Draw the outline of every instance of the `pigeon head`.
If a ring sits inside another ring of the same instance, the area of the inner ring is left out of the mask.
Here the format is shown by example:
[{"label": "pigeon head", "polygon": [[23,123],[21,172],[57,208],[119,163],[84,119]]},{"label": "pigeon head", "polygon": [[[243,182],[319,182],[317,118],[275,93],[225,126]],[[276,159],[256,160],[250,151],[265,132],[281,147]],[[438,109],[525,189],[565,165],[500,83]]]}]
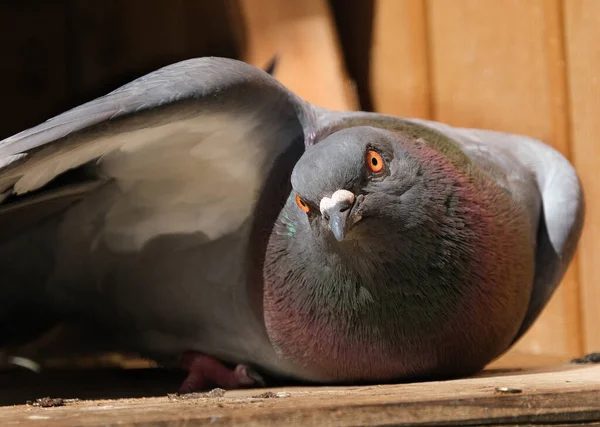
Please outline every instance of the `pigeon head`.
[{"label": "pigeon head", "polygon": [[339,251],[359,245],[363,246],[373,244],[377,246],[398,228],[399,222],[410,217],[411,196],[405,193],[419,181],[419,165],[410,157],[403,155],[401,147],[395,141],[392,134],[381,129],[366,127],[358,127],[343,130],[333,134],[308,150],[297,163],[292,174],[293,202],[286,206],[286,212],[296,218],[302,228],[324,244],[329,245],[333,251]]},{"label": "pigeon head", "polygon": [[[438,373],[476,370],[506,347],[516,332],[513,322],[489,322],[465,331],[460,325],[486,315],[488,311],[518,317],[524,314],[526,303],[507,309],[511,297],[503,286],[496,286],[495,280],[512,280],[512,272],[498,271],[493,258],[501,259],[507,255],[493,248],[494,242],[505,239],[506,225],[495,227],[505,222],[515,230],[514,243],[522,259],[516,261],[515,279],[531,273],[520,269],[530,262],[530,250],[521,242],[523,234],[516,231],[524,224],[511,223],[514,205],[498,186],[480,184],[481,175],[474,171],[465,155],[450,141],[432,142],[406,132],[362,126],[337,131],[307,149],[295,165],[291,175],[291,191],[275,223],[268,243],[263,270],[263,314],[269,339],[279,354],[305,369],[301,376],[319,381],[367,381],[393,378],[419,372]],[[477,348],[473,354],[460,353],[463,348]],[[499,200],[504,204],[502,209],[490,212]],[[495,339],[480,339],[483,333]],[[478,346],[468,346],[477,339]]]}]

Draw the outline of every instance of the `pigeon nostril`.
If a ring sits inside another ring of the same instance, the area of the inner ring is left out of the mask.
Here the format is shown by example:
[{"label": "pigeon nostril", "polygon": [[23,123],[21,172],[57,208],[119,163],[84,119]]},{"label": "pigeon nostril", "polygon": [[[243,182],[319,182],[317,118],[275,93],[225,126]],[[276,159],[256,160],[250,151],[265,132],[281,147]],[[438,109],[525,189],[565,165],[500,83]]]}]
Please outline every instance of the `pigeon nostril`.
[{"label": "pigeon nostril", "polygon": [[329,213],[325,212],[323,215],[323,218],[327,221],[329,221],[330,217]]}]

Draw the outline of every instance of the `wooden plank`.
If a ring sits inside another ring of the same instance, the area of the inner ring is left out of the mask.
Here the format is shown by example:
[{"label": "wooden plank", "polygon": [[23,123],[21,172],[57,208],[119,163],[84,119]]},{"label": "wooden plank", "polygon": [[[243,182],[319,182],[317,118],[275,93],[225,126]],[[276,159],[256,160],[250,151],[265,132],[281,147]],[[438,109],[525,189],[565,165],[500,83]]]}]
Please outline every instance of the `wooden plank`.
[{"label": "wooden plank", "polygon": [[369,81],[374,111],[403,117],[431,118],[428,77],[429,77],[425,2],[421,0],[374,0],[373,42],[370,57],[370,70]]},{"label": "wooden plank", "polygon": [[[428,2],[431,53],[433,110],[435,119],[455,125],[486,128],[524,134],[543,140],[569,155],[569,131],[562,37],[560,1],[556,0],[515,0],[498,2],[494,0],[437,0]],[[515,351],[562,356],[578,355],[582,352],[581,329],[579,313],[579,292],[575,264],[534,326],[516,346]]]},{"label": "wooden plank", "polygon": [[579,253],[585,345],[586,349],[600,349],[600,335],[597,330],[600,323],[600,312],[598,308],[600,301],[600,230],[600,177],[599,173],[600,145],[598,141],[600,137],[600,57],[598,17],[600,16],[600,2],[593,0],[569,0],[564,2],[567,59],[571,102],[571,110],[573,143],[572,147],[574,163],[581,177],[586,198],[586,219],[582,236]]},{"label": "wooden plank", "polygon": [[262,68],[275,54],[280,55],[275,76],[287,87],[308,101],[322,107],[338,110],[351,110],[357,108],[357,101],[343,65],[342,55],[330,10],[325,0],[309,0],[284,2],[277,0],[241,0],[233,3],[232,8],[240,11],[244,31],[240,36],[243,47],[242,60]]},{"label": "wooden plank", "polygon": [[0,3],[0,49],[2,56],[0,63],[0,79],[3,83],[2,94],[2,102],[4,106],[0,123],[0,139],[34,125],[58,113],[66,107],[68,96],[68,75],[66,41],[66,23],[67,13],[64,1],[28,3],[12,1]]},{"label": "wooden plank", "polygon": [[[105,425],[133,426],[228,425],[261,426],[302,425],[372,426],[389,425],[499,425],[579,423],[600,421],[600,366],[578,366],[570,365],[548,370],[486,372],[478,377],[466,379],[393,385],[342,387],[288,387],[220,392],[184,397],[180,396],[131,399],[67,402],[65,406],[45,408],[30,406],[5,407],[0,412],[0,425],[42,425],[50,427]],[[93,384],[80,375],[80,381],[88,389],[93,388]]]},{"label": "wooden plank", "polygon": [[[76,397],[82,400],[133,398],[163,396],[175,392],[186,376],[186,372],[182,370],[150,367],[141,363],[126,369],[115,366],[121,361],[105,359],[105,366],[100,366],[98,357],[92,361],[79,358],[75,364],[72,360],[67,364],[44,364],[39,374],[13,365],[0,366],[0,384],[10,384],[10,387],[0,387],[0,406],[18,405],[45,396],[54,396],[66,398]],[[512,351],[509,357],[494,362],[480,374],[486,376],[509,372],[526,371],[538,371],[543,368],[550,370],[567,362],[563,359],[546,356],[533,356]]]}]

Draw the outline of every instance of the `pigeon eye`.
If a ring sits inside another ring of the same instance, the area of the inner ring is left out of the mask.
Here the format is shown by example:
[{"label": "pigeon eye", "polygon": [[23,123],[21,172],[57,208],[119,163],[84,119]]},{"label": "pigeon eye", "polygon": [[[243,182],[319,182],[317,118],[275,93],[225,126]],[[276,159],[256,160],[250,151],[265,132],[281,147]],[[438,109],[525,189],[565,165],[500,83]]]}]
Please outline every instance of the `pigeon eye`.
[{"label": "pigeon eye", "polygon": [[296,202],[299,208],[303,211],[307,213],[309,213],[310,209],[309,205],[297,194],[296,195]]},{"label": "pigeon eye", "polygon": [[372,172],[377,173],[381,172],[384,167],[384,162],[382,156],[377,152],[373,150],[368,150],[366,154],[366,162],[368,167]]}]

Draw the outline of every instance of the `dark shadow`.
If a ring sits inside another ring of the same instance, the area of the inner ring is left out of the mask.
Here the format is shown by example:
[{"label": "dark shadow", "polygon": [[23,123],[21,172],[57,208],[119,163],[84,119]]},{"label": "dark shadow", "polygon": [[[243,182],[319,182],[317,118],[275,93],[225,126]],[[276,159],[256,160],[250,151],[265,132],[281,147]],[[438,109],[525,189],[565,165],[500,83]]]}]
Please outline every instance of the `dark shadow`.
[{"label": "dark shadow", "polygon": [[136,78],[163,66],[193,57],[212,56],[238,58],[240,53],[238,40],[239,22],[229,8],[230,2],[186,0],[174,3],[169,0],[157,0],[150,2],[139,0],[105,0],[96,2],[84,0],[55,0],[51,1],[27,0],[0,1],[0,52],[3,58],[0,62],[0,77],[5,83],[2,98],[5,107],[0,125],[0,139],[37,124],[68,109],[100,96]]},{"label": "dark shadow", "polygon": [[370,78],[370,52],[372,44],[373,30],[374,0],[330,0],[331,5],[342,47],[347,71],[356,84],[360,103],[360,109],[366,111],[373,111],[373,106],[369,82]]},{"label": "dark shadow", "polygon": [[50,369],[37,373],[20,369],[0,371],[0,402],[0,406],[25,404],[27,401],[49,396],[53,398],[90,400],[94,399],[109,399],[163,396],[169,393],[175,393],[186,375],[183,371],[154,368],[142,369],[133,369],[106,368],[102,369]]}]

